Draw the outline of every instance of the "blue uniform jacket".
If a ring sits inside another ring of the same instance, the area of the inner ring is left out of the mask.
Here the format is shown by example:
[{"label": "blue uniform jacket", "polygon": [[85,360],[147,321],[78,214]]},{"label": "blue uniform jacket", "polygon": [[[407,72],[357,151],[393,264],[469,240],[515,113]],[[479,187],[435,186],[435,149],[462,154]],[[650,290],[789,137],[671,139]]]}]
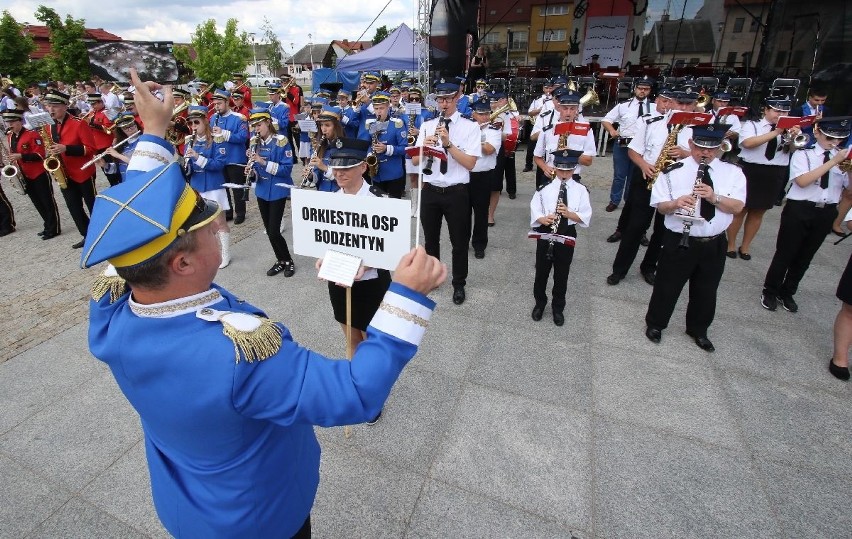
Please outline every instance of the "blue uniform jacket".
[{"label": "blue uniform jacket", "polygon": [[[121,154],[129,159],[131,158],[139,139],[137,138],[126,144],[122,148]],[[116,160],[118,168],[118,172],[121,174],[122,182],[126,180],[126,174],[128,166],[128,163],[120,160]]]},{"label": "blue uniform jacket", "polygon": [[289,125],[290,111],[289,107],[283,100],[276,104],[270,104],[269,111],[275,122],[278,132],[281,133],[286,132]]},{"label": "blue uniform jacket", "polygon": [[344,133],[347,138],[357,138],[360,127],[359,120],[360,122],[360,117],[359,112],[354,109],[351,105],[342,110],[341,123],[344,129]]},{"label": "blue uniform jacket", "polygon": [[[402,369],[414,355],[420,338],[411,338],[412,324],[381,309],[368,328],[368,339],[357,348],[351,361],[329,359],[296,344],[286,326],[275,324],[281,331],[281,349],[266,359],[249,362],[241,354],[235,359],[235,343],[223,333],[223,323],[216,320],[221,311],[266,317],[261,311],[214,284],[211,291],[179,300],[189,307],[166,316],[133,313],[127,292],[110,304],[110,293],[90,302],[89,346],[93,355],[108,365],[122,392],[139,414],[143,430],[155,509],[168,532],[179,538],[253,538],[290,537],[299,529],[311,510],[319,479],[320,450],[312,425],[328,426],[360,423],[378,414]],[[428,318],[435,304],[425,296],[393,282],[384,300],[399,306],[410,300]],[[240,314],[241,319],[260,320]]]},{"label": "blue uniform jacket", "polygon": [[249,135],[247,123],[245,119],[242,115],[230,111],[223,116],[216,112],[210,119],[210,124],[211,128],[217,126],[223,130],[225,138],[224,148],[226,149],[226,164],[246,164],[247,160],[246,152]]},{"label": "blue uniform jacket", "polygon": [[[372,181],[379,182],[396,180],[405,176],[404,162],[407,143],[407,132],[404,122],[397,118],[393,118],[388,121],[388,128],[378,135],[377,139],[388,146],[387,153],[379,154],[378,159],[379,164],[378,174]],[[366,126],[359,134],[358,138],[372,142],[372,137],[368,131],[374,120],[368,120]]]},{"label": "blue uniform jacket", "polygon": [[199,192],[204,192],[223,189],[224,177],[222,171],[227,163],[226,156],[226,143],[211,142],[208,148],[206,140],[196,139],[192,147],[200,156],[191,160],[192,166],[192,173],[190,177],[190,185]]},{"label": "blue uniform jacket", "polygon": [[267,201],[277,200],[290,197],[290,189],[274,184],[281,183],[293,184],[291,176],[293,165],[292,159],[293,155],[292,148],[286,136],[280,135],[274,135],[260,143],[256,149],[256,153],[268,161],[264,167],[257,163],[252,166],[257,175],[257,179],[255,193],[258,198]]}]

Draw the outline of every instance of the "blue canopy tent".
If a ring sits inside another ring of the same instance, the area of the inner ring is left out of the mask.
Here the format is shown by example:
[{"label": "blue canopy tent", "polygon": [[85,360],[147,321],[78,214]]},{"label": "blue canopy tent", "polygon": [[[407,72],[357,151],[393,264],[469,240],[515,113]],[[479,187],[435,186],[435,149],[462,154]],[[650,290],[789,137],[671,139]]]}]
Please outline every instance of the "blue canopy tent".
[{"label": "blue canopy tent", "polygon": [[[415,38],[411,29],[403,23],[385,39],[376,45],[362,52],[347,56],[339,60],[337,64],[337,71],[393,70],[417,71],[419,54],[416,47]],[[432,49],[433,57],[447,57],[445,52]],[[427,46],[424,42],[421,46]]]},{"label": "blue canopy tent", "polygon": [[316,94],[319,90],[322,83],[327,83],[338,82],[342,83],[344,89],[351,92],[357,90],[359,85],[360,75],[357,71],[352,72],[346,71],[338,71],[328,68],[320,68],[314,70],[312,74],[312,94]]}]

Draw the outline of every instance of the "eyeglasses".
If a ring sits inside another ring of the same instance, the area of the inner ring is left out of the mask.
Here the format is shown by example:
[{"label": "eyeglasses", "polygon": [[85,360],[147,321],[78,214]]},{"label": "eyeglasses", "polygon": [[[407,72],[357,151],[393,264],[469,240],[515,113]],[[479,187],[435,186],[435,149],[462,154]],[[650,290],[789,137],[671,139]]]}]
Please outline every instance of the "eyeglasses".
[{"label": "eyeglasses", "polygon": [[195,119],[193,120],[188,120],[187,123],[189,125],[199,125],[205,123],[201,120]]},{"label": "eyeglasses", "polygon": [[422,100],[419,98],[409,98],[409,100],[408,101],[413,103],[415,102],[419,102]]}]

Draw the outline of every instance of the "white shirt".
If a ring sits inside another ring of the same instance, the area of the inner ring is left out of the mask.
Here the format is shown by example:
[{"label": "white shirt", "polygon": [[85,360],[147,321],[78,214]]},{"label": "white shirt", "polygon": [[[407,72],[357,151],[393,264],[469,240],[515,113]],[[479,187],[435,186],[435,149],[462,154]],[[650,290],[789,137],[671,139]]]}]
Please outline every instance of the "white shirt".
[{"label": "white shirt", "polygon": [[[648,116],[644,118],[644,122],[640,123],[636,134],[627,147],[640,154],[645,161],[652,164],[656,162],[670,133],[668,122],[675,111],[669,111],[664,115]],[[689,148],[688,141],[692,135],[692,127],[685,126],[681,128],[678,134],[676,145],[685,149]]]},{"label": "white shirt", "polygon": [[[374,193],[371,192],[371,186],[364,180],[358,192],[353,195],[346,194],[342,188],[335,193],[350,196],[360,196],[377,197]],[[377,278],[378,276],[378,271],[374,268],[365,269],[363,276],[357,281],[364,281]]]},{"label": "white shirt", "polygon": [[[738,134],[741,132],[742,126],[741,122],[738,116],[731,114],[722,116],[719,123],[722,123],[732,125],[728,130]],[[711,110],[710,113],[713,117],[710,123],[715,123],[717,116],[717,110]]]},{"label": "white shirt", "polygon": [[765,154],[768,141],[754,148],[749,149],[742,146],[743,142],[750,138],[771,132],[771,124],[764,118],[758,121],[748,121],[742,124],[740,135],[740,158],[744,161],[754,164],[781,166],[787,166],[789,163],[790,155],[782,151],[781,135],[776,136],[777,145],[777,149],[774,157],[771,161],[766,159]]},{"label": "white shirt", "polygon": [[[449,118],[451,121],[448,128],[450,142],[464,153],[477,158],[481,157],[481,132],[478,124],[461,116],[457,109]],[[447,154],[447,174],[441,174],[439,160],[435,159],[432,175],[424,176],[423,181],[439,187],[448,187],[453,185],[469,183],[469,171],[456,161],[452,156]],[[433,135],[437,127],[439,118],[436,118],[423,123],[415,145],[420,146],[424,144],[425,137]]]},{"label": "white shirt", "polygon": [[548,105],[551,110],[553,107],[553,99],[551,95],[543,94],[534,100],[530,105],[528,109],[528,113],[538,110],[542,112],[547,109],[543,108]]},{"label": "white shirt", "polygon": [[120,101],[117,95],[111,92],[107,92],[106,94],[102,94],[102,99],[104,103],[108,116],[114,116],[120,110],[122,106]]},{"label": "white shirt", "polygon": [[[547,165],[552,166],[553,160],[552,152],[557,150],[560,136],[554,133],[556,127],[542,132],[537,141],[533,155],[544,158]],[[585,136],[575,135],[568,135],[567,140],[568,149],[582,151],[584,155],[595,156],[597,151],[594,136],[591,128]],[[574,170],[574,174],[580,174],[583,168],[579,163]]]},{"label": "white shirt", "polygon": [[[531,219],[530,226],[534,228],[540,225],[538,219],[555,212],[562,180],[556,178],[534,193],[530,203]],[[589,227],[592,211],[588,190],[584,186],[569,178],[566,183],[567,208],[578,215],[583,220],[579,222],[564,218],[569,225],[574,224],[584,227]]]},{"label": "white shirt", "polygon": [[484,124],[481,128],[481,144],[487,143],[494,147],[495,151],[489,155],[483,154],[478,158],[474,167],[470,172],[480,172],[492,170],[496,167],[497,161],[497,157],[500,151],[502,144],[501,130],[490,127],[490,124]]},{"label": "white shirt", "polygon": [[[650,205],[656,208],[660,202],[672,201],[686,194],[692,194],[699,165],[691,156],[678,162],[679,167],[666,174],[662,173],[654,184],[651,194]],[[720,196],[745,202],[746,192],[746,179],[740,168],[734,165],[715,159],[709,164],[708,173],[713,182],[714,193]],[[712,237],[725,231],[733,220],[733,215],[723,212],[717,205],[714,218],[710,222],[697,221],[692,224],[689,236],[700,237]],[[673,214],[666,214],[664,223],[667,229],[677,233],[682,233],[684,221]],[[710,204],[708,200],[701,199],[695,210],[695,215],[700,216],[700,204]]]},{"label": "white shirt", "polygon": [[[808,201],[817,203],[830,204],[838,203],[841,196],[842,189],[849,184],[849,175],[841,171],[836,165],[829,170],[829,184],[827,189],[820,188],[821,177],[817,178],[814,182],[806,187],[800,187],[797,183],[793,182],[787,195],[788,199],[793,200]],[[824,149],[817,144],[813,148],[798,150],[793,152],[790,163],[790,176],[791,180],[821,166],[824,162]],[[835,156],[838,150],[830,150],[830,158]]]},{"label": "white shirt", "polygon": [[[632,138],[635,136],[640,124],[644,123],[639,116],[640,101],[635,97],[617,105],[604,116],[603,120],[612,123],[619,123],[618,131],[623,138]],[[646,98],[641,102],[643,114],[643,117],[651,115],[650,111],[655,105],[651,100]]]}]

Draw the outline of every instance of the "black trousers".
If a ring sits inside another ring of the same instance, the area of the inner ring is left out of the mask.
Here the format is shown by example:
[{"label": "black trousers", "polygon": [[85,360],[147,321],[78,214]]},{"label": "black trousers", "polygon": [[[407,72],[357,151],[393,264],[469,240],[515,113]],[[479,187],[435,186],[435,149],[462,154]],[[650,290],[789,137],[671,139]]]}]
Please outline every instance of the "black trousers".
[{"label": "black trousers", "polygon": [[[85,237],[88,229],[89,221],[89,216],[92,211],[96,195],[95,177],[94,174],[91,178],[81,183],[68,179],[66,189],[60,189],[73,221],[80,234]],[[84,202],[89,213],[88,216],[83,207]]]},{"label": "black trousers", "polygon": [[535,169],[536,189],[538,189],[543,185],[547,184],[553,179],[547,176],[537,165]]},{"label": "black trousers", "polygon": [[508,156],[504,154],[503,150],[501,149],[498,154],[496,170],[501,184],[505,176],[505,185],[507,194],[513,195],[516,194],[516,175],[516,162],[514,152]]},{"label": "black trousers", "polygon": [[537,141],[529,140],[529,134],[531,134],[532,128],[532,123],[528,120],[525,122],[529,124],[527,132],[528,132],[526,144],[525,164],[525,168],[529,168],[533,167],[533,154]]},{"label": "black trousers", "polygon": [[655,215],[654,230],[644,258],[640,266],[641,272],[651,272],[656,269],[665,230],[663,216],[657,213],[655,209],[649,205],[651,191],[647,189],[647,183],[642,174],[641,170],[636,167],[633,172],[626,205],[623,210],[622,216],[627,213],[626,225],[621,230],[622,236],[613,265],[613,273],[622,277],[627,274],[634,261],[639,249],[641,236],[645,233]]},{"label": "black trousers", "polygon": [[[226,188],[226,192],[233,211],[233,215],[238,216],[245,217],[247,196],[251,192],[243,189],[233,189],[233,198],[230,188]],[[233,164],[227,164],[223,170],[224,179],[226,183],[231,183],[245,185],[245,165]]]},{"label": "black trousers", "polygon": [[46,173],[44,173],[33,180],[26,179],[27,189],[27,194],[43,221],[44,226],[43,231],[52,234],[59,234],[61,230],[57,204],[54,197],[52,183]]},{"label": "black trousers", "polygon": [[666,230],[656,279],[646,316],[647,326],[663,330],[668,324],[684,285],[689,281],[689,296],[686,315],[686,330],[696,336],[706,336],[706,332],[714,319],[718,288],[725,266],[727,240],[724,233],[708,241],[699,241],[695,238],[690,239],[688,249],[679,248],[682,234]]},{"label": "black trousers", "polygon": [[8,233],[14,231],[16,227],[13,208],[1,185],[0,186],[0,233]]},{"label": "black trousers", "polygon": [[796,293],[799,285],[813,258],[831,229],[833,221],[837,216],[837,209],[835,203],[818,209],[813,203],[788,199],[782,212],[780,225],[776,242],[776,250],[766,275],[764,285],[765,291],[780,297],[790,297]]},{"label": "black trousers", "polygon": [[[121,183],[122,176],[120,172],[116,171],[115,173],[109,173],[111,174],[104,173],[111,187]],[[114,163],[118,161],[112,156],[110,155],[105,155],[103,159],[105,163]],[[95,151],[97,155],[98,154],[106,150],[106,148]]]},{"label": "black trousers", "polygon": [[488,171],[476,172],[470,172],[470,181],[468,185],[468,191],[473,221],[471,239],[471,245],[474,250],[485,250],[488,243],[488,214],[491,191],[491,176],[496,173],[494,169]]},{"label": "black trousers", "polygon": [[423,187],[420,200],[421,208],[420,217],[424,232],[425,249],[428,254],[440,259],[440,240],[442,220],[446,220],[452,249],[452,286],[465,286],[468,272],[468,246],[471,234],[470,206],[468,188],[466,184],[455,185],[443,190],[426,183]]},{"label": "black trousers", "polygon": [[381,182],[373,180],[370,184],[385,192],[390,198],[401,199],[405,189],[406,179],[404,175],[403,177],[387,181],[381,181]]},{"label": "black trousers", "polygon": [[547,304],[548,297],[546,289],[551,269],[553,269],[552,308],[553,313],[563,312],[566,304],[567,281],[569,274],[575,247],[558,243],[553,243],[553,260],[548,259],[549,241],[537,239],[536,254],[535,277],[533,291],[536,306],[543,307]]},{"label": "black trousers", "polygon": [[277,260],[283,262],[292,260],[287,243],[280,230],[284,211],[288,198],[284,198],[272,201],[268,201],[258,198],[257,201],[262,221],[267,235]]}]

